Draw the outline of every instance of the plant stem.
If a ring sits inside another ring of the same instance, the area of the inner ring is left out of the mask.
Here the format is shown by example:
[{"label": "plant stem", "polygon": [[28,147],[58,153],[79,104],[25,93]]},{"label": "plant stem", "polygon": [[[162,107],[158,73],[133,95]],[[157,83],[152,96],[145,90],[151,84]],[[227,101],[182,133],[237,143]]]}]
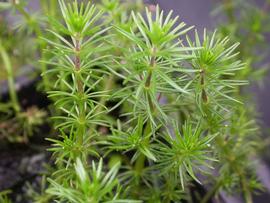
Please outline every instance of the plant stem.
[{"label": "plant stem", "polygon": [[209,201],[216,193],[220,187],[221,186],[221,182],[219,181],[217,181],[213,187],[212,186],[211,190],[208,191],[206,195],[205,195],[201,201],[201,203],[205,203],[209,202]]},{"label": "plant stem", "polygon": [[86,118],[85,111],[84,92],[83,86],[83,82],[81,79],[81,72],[80,74],[81,66],[81,62],[80,53],[81,49],[80,40],[80,34],[76,35],[78,36],[76,40],[75,38],[75,62],[74,60],[75,68],[75,82],[77,86],[77,90],[79,94],[80,98],[77,105],[78,105],[78,114],[79,120],[77,128],[77,141],[79,145],[82,145],[84,140],[85,130],[86,132],[85,123],[85,116]]},{"label": "plant stem", "polygon": [[47,15],[52,16],[50,17],[54,17],[56,16],[57,0],[40,0],[41,10]]},{"label": "plant stem", "polygon": [[150,108],[153,113],[154,110],[154,106],[151,98],[148,92],[150,89],[152,77],[154,67],[155,69],[156,61],[155,63],[156,57],[156,50],[154,47],[152,50],[152,56],[151,56],[149,68],[147,77],[145,83],[145,88],[147,92],[146,91],[147,95],[148,103]]},{"label": "plant stem", "polygon": [[10,59],[4,47],[3,46],[1,40],[0,43],[0,53],[4,63],[4,67],[5,66],[8,78],[8,83],[10,99],[11,99],[12,105],[13,108],[16,113],[16,114],[20,112],[20,107],[17,96],[16,91],[14,79],[13,71]]},{"label": "plant stem", "polygon": [[253,203],[252,196],[250,190],[248,188],[246,180],[244,175],[238,170],[238,174],[240,178],[241,183],[243,190],[243,195],[246,203]]},{"label": "plant stem", "polygon": [[[142,171],[144,167],[145,160],[146,158],[144,154],[140,154],[137,160],[136,161],[135,165],[135,169],[137,173],[137,174],[141,174]],[[151,123],[152,122],[148,121],[144,130],[143,136],[147,136],[150,132],[151,134],[152,129],[151,127]],[[145,140],[148,142],[149,142],[149,140]]]},{"label": "plant stem", "polygon": [[50,15],[52,16],[56,16],[57,8],[57,1],[55,0],[50,0],[50,7],[49,5],[50,11]]},{"label": "plant stem", "polygon": [[204,103],[208,103],[208,98],[207,94],[205,90],[205,73],[204,69],[201,69],[200,76],[201,80],[200,82],[202,90],[201,96]]},{"label": "plant stem", "polygon": [[[153,74],[152,72],[156,64],[155,59],[156,50],[157,49],[153,48],[149,66],[148,74],[145,83],[145,87],[147,96],[148,104],[151,110],[151,112],[154,112],[154,106],[151,98],[148,92],[151,85],[152,74]],[[144,163],[146,158],[144,154],[140,154],[140,155],[136,161],[135,165],[135,169],[139,175],[141,173],[144,167]],[[148,136],[148,134],[152,132],[151,122],[152,121],[148,120],[143,134],[142,136]],[[150,137],[146,140],[147,144],[146,142],[147,146],[149,143]]]}]

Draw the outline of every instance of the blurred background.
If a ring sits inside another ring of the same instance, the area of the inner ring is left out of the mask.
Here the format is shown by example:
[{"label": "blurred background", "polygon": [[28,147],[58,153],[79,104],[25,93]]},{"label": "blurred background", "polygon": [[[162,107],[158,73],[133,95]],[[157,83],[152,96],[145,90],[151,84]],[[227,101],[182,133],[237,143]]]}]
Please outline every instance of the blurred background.
[{"label": "blurred background", "polygon": [[[232,26],[233,23],[228,23],[228,18],[221,7],[225,5],[220,3],[229,2],[230,5],[230,1],[210,0],[154,0],[150,1],[146,1],[152,4],[159,4],[161,8],[167,11],[174,10],[174,15],[179,15],[181,20],[189,25],[195,25],[196,29],[202,34],[204,28],[211,30],[217,29],[221,30],[223,26]],[[262,123],[266,129],[267,133],[270,126],[270,94],[269,90],[270,86],[270,72],[267,71],[265,76],[262,80],[259,85],[254,82],[254,83],[249,84],[253,87],[250,89],[254,94],[257,105],[259,116],[262,120]],[[249,24],[251,28],[253,23],[255,23],[253,18],[256,18],[256,9],[262,10],[266,9],[266,14],[268,17],[268,21],[270,16],[269,1],[265,0],[247,0],[245,1],[233,0],[232,3],[235,7],[235,16],[240,17],[234,23],[242,25],[245,23]],[[270,22],[269,21],[265,24],[260,25],[264,28],[265,46],[267,46],[264,53],[258,53],[254,52],[255,57],[260,57],[261,54],[266,56],[266,58],[258,64],[253,67],[258,69],[270,67],[267,65],[265,66],[270,59],[270,41],[269,26]],[[239,36],[240,43],[246,43],[247,38],[252,37],[243,32],[241,38]],[[250,6],[257,6],[252,8],[255,10],[246,8]],[[244,15],[246,19],[239,16]],[[246,29],[249,29],[247,25]],[[244,22],[245,19],[247,22]]]},{"label": "blurred background", "polygon": [[[179,15],[181,20],[185,22],[189,25],[194,25],[199,32],[202,33],[204,28],[211,30],[217,29],[230,37],[243,44],[243,49],[248,51],[243,56],[243,60],[247,61],[252,57],[256,58],[253,63],[250,64],[253,69],[257,69],[259,73],[264,76],[259,77],[257,81],[251,80],[248,90],[251,94],[256,106],[257,118],[262,127],[263,135],[266,141],[269,137],[270,119],[270,68],[269,64],[270,60],[270,1],[264,0],[231,0],[161,0],[148,1],[153,4],[159,4],[161,8],[167,11],[174,10],[175,15]],[[266,149],[263,159],[264,162],[260,163],[257,168],[260,176],[266,187],[266,192],[255,197],[254,202],[262,203],[266,203],[270,202],[270,161],[269,157],[270,151]],[[224,197],[229,202],[234,203],[243,201],[238,197]],[[249,42],[254,40],[255,42]]]}]

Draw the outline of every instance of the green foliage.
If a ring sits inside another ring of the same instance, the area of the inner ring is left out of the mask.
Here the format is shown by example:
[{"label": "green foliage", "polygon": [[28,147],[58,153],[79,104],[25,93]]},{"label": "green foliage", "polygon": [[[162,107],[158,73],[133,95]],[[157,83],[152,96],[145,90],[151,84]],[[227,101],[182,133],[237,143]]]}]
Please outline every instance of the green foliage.
[{"label": "green foliage", "polygon": [[255,81],[262,85],[262,80],[263,76],[268,72],[269,64],[266,59],[270,49],[266,46],[267,42],[267,36],[270,32],[269,15],[266,14],[269,13],[269,1],[264,1],[262,7],[260,7],[253,1],[249,0],[245,1],[243,0],[231,1],[221,1],[217,6],[213,13],[216,16],[221,16],[227,18],[227,21],[223,22],[219,25],[220,35],[224,36],[224,35],[228,36],[229,35],[233,42],[241,42],[241,45],[237,48],[240,52],[240,58],[246,62],[246,67],[242,70],[238,76],[240,78],[247,78],[252,81]]},{"label": "green foliage", "polygon": [[60,184],[51,179],[48,179],[52,186],[47,190],[48,193],[59,198],[61,202],[66,202],[66,201],[74,203],[96,202],[119,203],[123,202],[130,203],[136,203],[141,201],[126,200],[119,199],[119,191],[120,189],[118,181],[115,178],[120,164],[115,164],[108,172],[104,173],[103,170],[103,162],[101,158],[97,166],[93,161],[91,170],[90,168],[90,173],[88,173],[80,159],[77,159],[74,167],[74,171],[70,171],[76,174],[76,178],[72,182],[66,181]]},{"label": "green foliage", "polygon": [[201,173],[207,172],[207,169],[213,169],[209,163],[213,161],[217,161],[211,153],[211,141],[218,135],[209,135],[203,136],[202,130],[199,122],[194,129],[193,125],[188,122],[183,125],[182,133],[179,132],[177,124],[174,128],[175,131],[173,135],[166,135],[161,137],[165,139],[165,142],[158,141],[160,143],[156,146],[156,150],[159,157],[158,166],[159,170],[163,173],[168,173],[173,172],[175,175],[175,179],[178,179],[178,175],[179,176],[182,188],[184,189],[184,185],[190,175],[195,181],[200,182],[195,176],[194,170]]},{"label": "green foliage", "polygon": [[[262,39],[259,33],[266,32],[261,24],[267,17],[258,14],[242,25],[252,24],[251,29],[256,35],[253,42],[248,42],[250,48],[245,50],[245,45],[237,43],[237,34],[243,29],[238,28],[236,22],[231,26],[222,28],[222,33],[205,31],[202,36],[195,30],[194,41],[189,33],[194,27],[189,27],[170,11],[166,14],[158,6],[141,12],[142,2],[103,0],[96,5],[89,1],[59,0],[59,13],[56,8],[56,1],[47,1],[41,0],[42,10],[48,17],[44,18],[42,13],[30,14],[26,12],[24,2],[0,4],[6,9],[15,9],[24,18],[17,29],[36,39],[36,50],[43,50],[40,55],[41,68],[43,80],[40,88],[44,88],[52,102],[51,113],[57,137],[48,138],[52,143],[50,150],[56,163],[47,183],[43,180],[41,195],[34,190],[29,190],[36,202],[72,202],[76,203],[95,202],[127,203],[146,202],[192,202],[191,193],[196,193],[192,183],[196,182],[211,189],[203,196],[198,196],[198,201],[205,202],[224,191],[228,193],[242,193],[247,203],[252,203],[252,192],[261,188],[255,173],[255,158],[261,145],[260,134],[253,110],[246,107],[252,102],[247,102],[247,97],[243,92],[243,85],[260,73],[251,69],[258,61],[252,56],[256,40]],[[9,74],[11,103],[3,106],[3,113],[16,111],[16,116],[23,125],[26,135],[34,134],[36,126],[43,123],[45,113],[35,108],[22,111],[18,102],[14,84],[14,76]],[[0,50],[7,70],[13,74],[7,48],[3,46]],[[230,20],[233,20],[231,7],[226,7]],[[13,120],[4,126],[12,126]],[[2,201],[8,201],[4,193]]]},{"label": "green foliage", "polygon": [[1,43],[5,40],[1,35],[0,42],[0,57],[3,62],[3,71],[8,84],[8,93],[10,101],[5,104],[0,104],[2,108],[1,109],[1,113],[5,113],[8,115],[0,119],[0,139],[4,138],[12,142],[27,142],[29,137],[33,135],[35,131],[36,127],[44,123],[44,118],[47,113],[41,110],[36,107],[31,107],[25,110],[22,109],[18,98],[16,90],[14,65],[11,57],[16,57],[9,53],[14,51],[12,49],[13,42],[9,42]]},{"label": "green foliage", "polygon": [[[61,122],[55,127],[60,129],[64,132],[67,132],[69,136],[62,136],[65,138],[63,142],[55,141],[57,145],[62,147],[54,149],[62,151],[70,158],[80,155],[87,157],[87,151],[92,151],[92,149],[86,150],[80,150],[80,148],[87,149],[89,143],[84,141],[89,139],[86,136],[88,128],[92,125],[103,125],[104,121],[97,119],[96,116],[103,112],[96,112],[98,107],[96,100],[106,96],[106,92],[97,90],[101,78],[100,69],[95,68],[102,65],[107,57],[100,54],[106,49],[100,41],[102,34],[107,30],[101,29],[101,25],[95,25],[95,21],[99,19],[101,12],[97,11],[96,7],[88,3],[85,7],[82,3],[79,8],[77,3],[65,5],[63,1],[60,1],[60,7],[63,14],[66,25],[59,25],[57,29],[64,30],[69,36],[70,42],[55,31],[50,31],[60,42],[54,42],[50,40],[46,40],[49,44],[53,46],[52,50],[55,55],[51,61],[45,62],[56,67],[47,71],[47,74],[57,74],[58,79],[55,83],[55,90],[49,92],[49,96],[55,100],[55,105],[64,113],[53,118]],[[57,89],[60,83],[65,87],[62,91]],[[90,25],[91,29],[88,29]],[[84,142],[86,145],[84,148]],[[73,150],[75,146],[76,150]]]},{"label": "green foliage", "polygon": [[8,194],[12,192],[9,191],[2,191],[4,192],[0,192],[0,202],[3,203],[11,203],[11,200],[8,198]]},{"label": "green foliage", "polygon": [[117,151],[122,151],[126,153],[132,150],[136,150],[137,151],[134,155],[132,159],[132,160],[136,160],[137,157],[141,154],[145,155],[145,156],[154,161],[156,161],[155,157],[151,151],[152,151],[148,143],[151,136],[151,131],[148,135],[144,136],[143,135],[143,121],[141,117],[139,117],[137,126],[133,129],[128,129],[127,132],[121,130],[121,126],[119,126],[119,129],[112,129],[112,135],[108,137],[109,146],[108,148],[112,151],[116,150]]},{"label": "green foliage", "polygon": [[[247,84],[245,77],[240,77],[239,73],[245,69],[245,65],[238,58],[238,43],[231,44],[228,37],[217,37],[217,32],[210,34],[205,31],[201,40],[196,30],[194,43],[187,34],[192,28],[178,22],[178,17],[173,17],[172,10],[166,15],[157,7],[154,12],[146,9],[145,15],[128,9],[124,12],[127,4],[122,4],[118,1],[103,1],[97,6],[90,3],[66,2],[60,0],[59,2],[65,25],[52,20],[53,29],[49,31],[56,39],[43,38],[50,45],[46,51],[52,53],[51,60],[41,61],[52,67],[42,74],[55,78],[54,88],[47,93],[55,102],[55,107],[59,110],[54,116],[55,126],[61,133],[60,140],[48,139],[54,143],[52,148],[56,161],[56,171],[49,180],[50,184],[47,192],[60,202],[135,202],[131,199],[146,202],[179,202],[184,199],[190,200],[189,195],[193,181],[214,186],[205,197],[201,197],[203,203],[222,190],[231,191],[235,189],[243,193],[245,197],[250,196],[254,188],[258,189],[259,185],[252,169],[251,158],[256,152],[260,140],[253,137],[253,133],[257,133],[257,126],[242,105],[241,86]],[[110,170],[103,172],[103,162],[100,156],[107,160]],[[98,166],[93,161],[88,168],[90,159],[100,159]],[[219,175],[215,178],[211,177],[214,168]],[[209,177],[207,182],[202,177]]]},{"label": "green foliage", "polygon": [[233,91],[237,91],[237,86],[246,84],[246,81],[234,79],[234,77],[237,73],[238,70],[242,70],[244,68],[244,64],[236,58],[239,53],[235,53],[236,48],[238,47],[239,43],[229,45],[229,38],[227,37],[223,39],[215,37],[216,32],[214,32],[212,36],[207,35],[206,29],[204,31],[203,40],[201,41],[197,32],[195,32],[195,46],[188,37],[187,39],[189,46],[202,47],[201,49],[193,51],[194,59],[191,60],[191,64],[192,68],[196,71],[195,82],[196,88],[195,86],[196,93],[195,91],[196,102],[204,115],[205,107],[215,112],[215,108],[207,107],[212,105],[217,106],[225,110],[227,105],[231,103],[230,101],[239,102],[234,98],[230,96]]},{"label": "green foliage", "polygon": [[[158,94],[167,94],[171,93],[188,94],[187,88],[190,84],[187,80],[186,76],[182,75],[183,69],[179,68],[178,62],[190,56],[184,52],[190,50],[197,48],[183,47],[179,47],[181,43],[180,41],[175,43],[175,40],[192,28],[185,28],[185,23],[176,24],[178,17],[173,18],[171,19],[172,12],[165,18],[157,6],[155,21],[152,21],[152,15],[150,11],[146,9],[147,22],[144,20],[141,14],[132,13],[133,20],[138,29],[127,31],[121,28],[117,27],[116,28],[120,33],[131,41],[132,47],[126,50],[122,60],[123,63],[117,62],[123,71],[116,74],[123,79],[123,84],[127,84],[125,88],[121,88],[121,92],[126,95],[127,98],[132,97],[132,99],[128,101],[131,102],[133,107],[133,115],[135,119],[139,112],[142,114],[144,120],[150,120],[152,125],[156,126],[156,119],[163,123],[167,121],[167,118],[164,107],[159,104],[160,97],[155,96]],[[178,78],[172,78],[174,73],[179,73],[181,74]],[[110,67],[109,68],[113,73],[114,71]],[[117,93],[115,97],[121,94]]]}]

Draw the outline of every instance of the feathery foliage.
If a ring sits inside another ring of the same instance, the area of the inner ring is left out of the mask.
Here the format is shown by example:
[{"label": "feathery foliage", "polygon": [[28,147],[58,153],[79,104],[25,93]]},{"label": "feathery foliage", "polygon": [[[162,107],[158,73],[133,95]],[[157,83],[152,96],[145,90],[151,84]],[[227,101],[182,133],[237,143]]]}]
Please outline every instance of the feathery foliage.
[{"label": "feathery foliage", "polygon": [[[246,198],[248,203],[251,199],[251,191],[259,185],[254,181],[251,156],[255,155],[259,140],[252,136],[256,129],[256,123],[249,117],[242,104],[241,86],[248,83],[242,77],[238,78],[238,73],[246,67],[238,58],[237,48],[239,43],[231,45],[228,37],[223,38],[217,37],[216,31],[212,34],[205,31],[201,39],[196,30],[194,43],[188,36],[188,32],[194,27],[188,27],[170,12],[166,15],[157,5],[154,11],[147,8],[144,13],[128,10],[120,13],[125,6],[118,1],[103,0],[97,7],[92,3],[58,0],[65,24],[52,20],[52,29],[48,31],[56,39],[43,38],[49,45],[46,51],[52,55],[51,60],[41,61],[51,67],[42,75],[50,75],[55,78],[53,90],[47,92],[58,110],[54,117],[56,128],[61,134],[59,139],[48,139],[54,143],[50,150],[54,153],[56,161],[55,171],[49,181],[50,185],[47,191],[58,202],[180,202],[185,199],[191,201],[192,186],[195,181],[204,185],[215,185],[205,197],[198,197],[204,202],[221,191],[237,188]],[[211,176],[214,172],[218,173],[217,177]],[[238,118],[241,124],[236,123]]]}]

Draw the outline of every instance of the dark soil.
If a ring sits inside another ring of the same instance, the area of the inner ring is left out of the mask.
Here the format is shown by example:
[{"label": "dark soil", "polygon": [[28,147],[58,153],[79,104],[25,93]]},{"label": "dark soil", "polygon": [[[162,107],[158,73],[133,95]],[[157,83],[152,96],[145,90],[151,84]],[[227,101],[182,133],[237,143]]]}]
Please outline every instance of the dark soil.
[{"label": "dark soil", "polygon": [[[29,185],[39,185],[41,180],[41,176],[46,173],[46,167],[50,162],[50,154],[45,150],[49,147],[49,143],[45,141],[45,137],[50,137],[50,128],[48,122],[45,122],[44,125],[38,128],[37,132],[30,138],[28,143],[10,143],[4,140],[1,140],[0,145],[0,191],[6,190],[10,190],[13,192],[10,196],[14,203],[26,203],[31,202],[29,197],[25,196],[26,193],[29,188]],[[45,95],[37,91],[38,79],[34,81],[30,81],[26,84],[22,85],[18,93],[19,100],[23,109],[26,109],[32,106],[36,106],[41,109],[46,110],[50,103]],[[0,102],[4,102],[8,100],[8,96],[4,93],[0,97],[2,101]]]},{"label": "dark soil", "polygon": [[[46,172],[45,167],[49,160],[49,155],[45,152],[45,147],[41,148],[39,145],[39,150],[30,147],[25,145],[24,146],[15,144],[9,144],[7,148],[2,148],[0,152],[0,191],[5,190],[12,190],[12,194],[11,196],[15,203],[16,202],[27,203],[26,199],[23,200],[23,194],[27,188],[27,183],[32,184],[39,184],[39,176]],[[19,198],[23,201],[18,201]]]}]

